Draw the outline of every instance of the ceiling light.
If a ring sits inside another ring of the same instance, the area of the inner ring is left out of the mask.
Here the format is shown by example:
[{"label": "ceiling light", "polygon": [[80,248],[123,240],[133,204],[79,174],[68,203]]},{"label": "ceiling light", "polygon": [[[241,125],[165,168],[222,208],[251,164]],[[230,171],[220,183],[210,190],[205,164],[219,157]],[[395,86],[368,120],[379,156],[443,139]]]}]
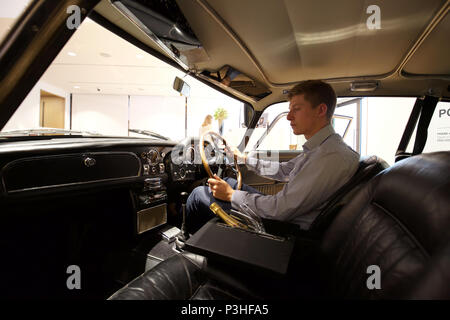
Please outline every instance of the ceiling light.
[{"label": "ceiling light", "polygon": [[368,81],[364,82],[355,82],[351,83],[350,87],[351,91],[356,92],[363,92],[374,91],[376,90],[378,86],[378,82],[376,81]]},{"label": "ceiling light", "polygon": [[136,58],[141,59],[145,57],[141,54],[136,54]]},{"label": "ceiling light", "polygon": [[80,89],[80,86],[73,86],[74,89]]},{"label": "ceiling light", "polygon": [[67,54],[70,56],[75,56],[78,55],[74,52],[69,51]]}]

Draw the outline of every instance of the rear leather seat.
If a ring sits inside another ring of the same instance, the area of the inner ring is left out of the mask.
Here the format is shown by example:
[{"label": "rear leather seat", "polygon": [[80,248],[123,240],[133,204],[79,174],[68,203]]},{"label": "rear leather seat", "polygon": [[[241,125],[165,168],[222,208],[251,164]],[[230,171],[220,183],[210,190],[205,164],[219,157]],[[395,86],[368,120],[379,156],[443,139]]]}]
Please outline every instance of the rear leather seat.
[{"label": "rear leather seat", "polygon": [[[406,159],[385,170],[369,182],[357,195],[338,215],[326,233],[321,246],[322,266],[326,266],[323,273],[327,292],[333,297],[356,298],[389,298],[450,299],[450,151],[429,154],[423,154]],[[381,278],[381,290],[368,290],[366,281],[369,276],[366,269],[371,266],[379,267]]]},{"label": "rear leather seat", "polygon": [[[404,160],[383,171],[365,185],[337,215],[323,236],[317,254],[318,259],[317,267],[321,272],[311,280],[318,289],[319,297],[374,299],[450,299],[450,151],[415,156]],[[206,259],[202,258],[200,263],[188,253],[172,257],[145,273],[117,292],[109,299],[215,299],[256,297],[241,282],[237,282],[223,274],[218,275],[208,272]],[[369,288],[368,281],[375,267],[380,273],[380,288]],[[293,284],[301,289],[302,281]]]}]

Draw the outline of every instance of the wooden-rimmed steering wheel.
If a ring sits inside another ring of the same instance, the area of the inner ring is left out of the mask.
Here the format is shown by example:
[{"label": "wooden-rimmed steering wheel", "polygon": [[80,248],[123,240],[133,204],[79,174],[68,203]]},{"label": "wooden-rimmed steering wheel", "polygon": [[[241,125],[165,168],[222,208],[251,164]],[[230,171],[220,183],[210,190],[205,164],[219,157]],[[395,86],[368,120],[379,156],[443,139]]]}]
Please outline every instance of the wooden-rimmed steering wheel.
[{"label": "wooden-rimmed steering wheel", "polygon": [[237,179],[237,185],[236,189],[240,190],[242,186],[242,177],[241,172],[238,165],[237,157],[238,156],[234,155],[234,167],[230,164],[225,164],[226,153],[225,150],[221,150],[216,142],[215,138],[216,138],[222,141],[225,148],[228,146],[225,139],[214,131],[207,131],[201,135],[200,140],[200,145],[199,147],[202,163],[209,177],[213,179],[213,173],[210,168],[208,160],[206,157],[205,148],[205,137],[209,135],[213,144],[215,153],[215,162],[220,165],[217,174],[220,178],[223,171],[222,164],[229,166],[236,175]]},{"label": "wooden-rimmed steering wheel", "polygon": [[[225,161],[227,144],[225,139],[214,131],[208,131],[201,135],[200,140],[200,152],[202,163],[206,171],[210,178],[213,178],[213,173],[210,168],[208,159],[206,158],[205,147],[205,137],[209,135],[213,139],[209,140],[213,143],[209,145],[214,146],[216,164],[219,164],[219,169],[217,175],[221,178],[222,169],[221,165],[229,166],[235,173],[237,178],[237,184],[236,189],[240,190],[242,186],[242,176],[239,168],[236,154],[233,155],[234,161],[234,168],[230,163],[226,165]],[[210,209],[228,225],[234,227],[253,230],[259,233],[265,233],[263,225],[261,221],[253,211],[247,212],[242,212],[234,210],[231,215],[226,212],[215,202],[210,205]],[[222,151],[214,138],[220,139],[223,143],[224,147]]]}]

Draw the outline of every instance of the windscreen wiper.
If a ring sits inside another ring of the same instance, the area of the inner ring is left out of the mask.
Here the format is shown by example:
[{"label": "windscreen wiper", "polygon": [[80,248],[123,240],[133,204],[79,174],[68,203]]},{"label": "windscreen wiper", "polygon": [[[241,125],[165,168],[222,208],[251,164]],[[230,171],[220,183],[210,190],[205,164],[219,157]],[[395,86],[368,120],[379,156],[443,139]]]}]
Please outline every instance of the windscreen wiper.
[{"label": "windscreen wiper", "polygon": [[163,136],[159,134],[149,130],[134,129],[130,129],[127,131],[140,134],[157,138],[163,140],[167,141],[170,140],[168,137]]}]

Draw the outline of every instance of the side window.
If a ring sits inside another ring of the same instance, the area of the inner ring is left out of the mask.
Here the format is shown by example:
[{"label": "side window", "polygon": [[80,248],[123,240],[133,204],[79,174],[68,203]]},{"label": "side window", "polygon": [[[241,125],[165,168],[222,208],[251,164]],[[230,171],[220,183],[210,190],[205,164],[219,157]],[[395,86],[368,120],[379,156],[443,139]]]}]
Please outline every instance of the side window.
[{"label": "side window", "polygon": [[360,107],[362,99],[358,98],[352,98],[346,99],[338,98],[338,99],[332,122],[334,129],[343,139],[346,144],[356,151],[360,153],[361,147],[361,137],[359,128],[360,120]]},{"label": "side window", "polygon": [[440,151],[446,151],[450,150],[450,102],[439,102],[436,107],[435,111],[432,117],[428,130],[428,135],[426,144],[423,151],[424,153]]},{"label": "side window", "polygon": [[260,150],[302,150],[302,146],[306,141],[303,135],[296,136],[293,133],[288,120],[286,118],[288,112],[285,112],[279,116],[281,117],[275,118],[278,120],[272,127],[268,135],[264,139],[257,149]]},{"label": "side window", "polygon": [[[332,123],[335,131],[343,137],[345,143],[364,156],[369,155],[377,155],[391,165],[395,164],[395,153],[416,99],[415,97],[363,97],[361,98],[338,98],[337,105]],[[439,102],[429,125],[427,142],[423,152],[445,151],[450,150],[450,102]],[[301,150],[305,140],[304,135],[294,136],[285,115],[273,126],[258,148],[258,150]],[[257,142],[270,126],[278,115],[289,110],[289,102],[282,102],[271,106],[264,111],[264,119],[252,134],[246,151],[251,151]],[[406,152],[412,152],[415,139],[414,132]]]},{"label": "side window", "polygon": [[303,135],[299,136],[295,136],[292,132],[289,122],[286,118],[287,113],[289,110],[289,102],[280,102],[269,107],[264,111],[250,137],[249,143],[247,145],[246,151],[254,150],[254,147],[258,141],[267,131],[270,127],[270,132],[266,135],[257,149],[258,150],[302,150],[302,146],[306,141]]},{"label": "side window", "polygon": [[[289,102],[281,102],[273,105],[266,109],[260,119],[251,137],[246,150],[251,151],[255,145],[268,129],[270,129],[269,133],[263,139],[257,150],[302,150],[302,146],[306,141],[304,135],[294,135],[289,122],[286,117],[289,110]],[[341,111],[335,113],[332,122],[333,127],[337,133],[344,137],[345,142],[355,149],[358,142],[355,137],[356,133],[356,111],[357,103],[353,102],[349,103],[345,101],[345,106],[339,107],[335,110]]]}]

